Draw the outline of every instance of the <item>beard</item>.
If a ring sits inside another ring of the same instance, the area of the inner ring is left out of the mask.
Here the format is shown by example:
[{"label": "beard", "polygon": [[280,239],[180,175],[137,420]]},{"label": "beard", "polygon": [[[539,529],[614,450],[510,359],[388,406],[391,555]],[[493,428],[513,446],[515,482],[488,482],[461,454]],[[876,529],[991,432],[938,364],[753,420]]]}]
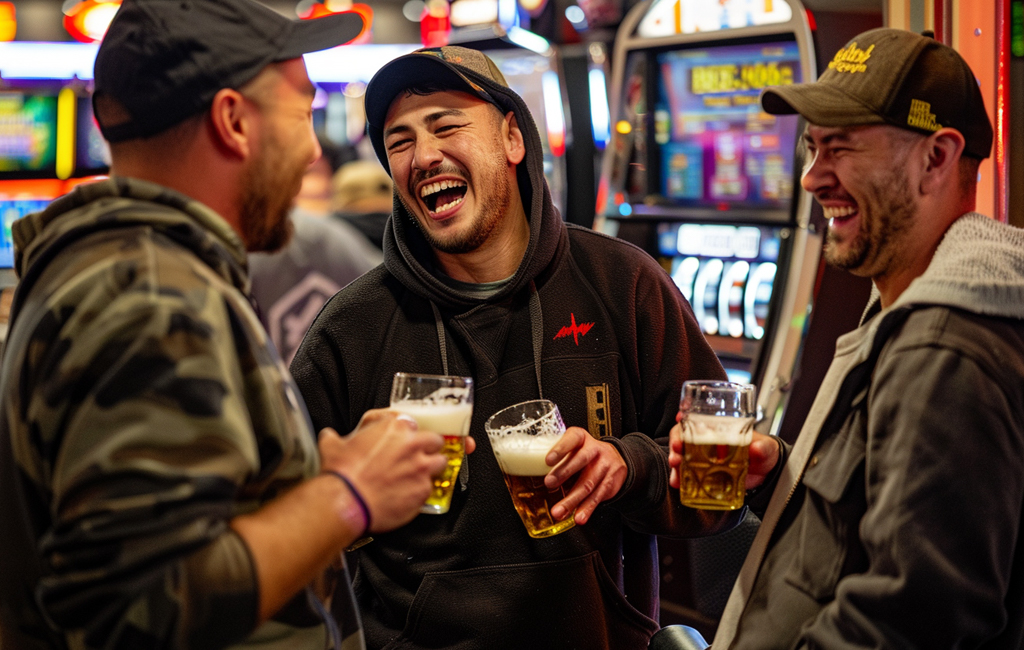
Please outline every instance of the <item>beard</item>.
[{"label": "beard", "polygon": [[241,200],[242,208],[240,225],[246,249],[250,252],[273,252],[282,249],[291,239],[294,228],[289,216],[294,198],[298,194],[306,168],[289,169],[283,162],[288,157],[275,145],[256,158],[243,174]]},{"label": "beard", "polygon": [[[462,233],[431,232],[414,215],[412,219],[433,249],[449,254],[464,254],[476,250],[488,240],[512,204],[513,196],[511,182],[507,173],[507,161],[498,139],[491,165],[477,174],[479,183],[474,183],[474,188],[487,188],[486,197],[475,194],[475,198],[480,202],[477,213],[472,217],[472,222]],[[416,176],[410,184],[414,186],[432,177],[444,174],[461,175],[458,169],[448,164],[443,164],[428,173]],[[400,198],[404,208],[411,216],[416,214],[400,193]]]},{"label": "beard", "polygon": [[874,277],[886,272],[900,254],[901,241],[913,222],[915,208],[905,168],[906,156],[901,156],[891,167],[878,177],[883,180],[867,186],[865,200],[859,206],[859,226],[857,234],[847,245],[846,250],[841,249],[842,240],[829,228],[823,253],[828,264],[863,276]]}]

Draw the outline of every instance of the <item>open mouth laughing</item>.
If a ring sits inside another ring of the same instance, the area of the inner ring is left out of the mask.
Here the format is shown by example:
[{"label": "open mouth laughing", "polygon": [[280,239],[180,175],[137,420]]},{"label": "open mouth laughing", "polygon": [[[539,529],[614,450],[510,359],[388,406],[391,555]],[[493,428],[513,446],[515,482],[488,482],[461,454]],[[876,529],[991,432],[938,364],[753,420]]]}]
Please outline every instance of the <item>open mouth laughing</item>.
[{"label": "open mouth laughing", "polygon": [[455,208],[462,203],[467,191],[467,185],[465,181],[454,179],[447,179],[423,185],[420,189],[420,196],[432,216],[442,215]]}]

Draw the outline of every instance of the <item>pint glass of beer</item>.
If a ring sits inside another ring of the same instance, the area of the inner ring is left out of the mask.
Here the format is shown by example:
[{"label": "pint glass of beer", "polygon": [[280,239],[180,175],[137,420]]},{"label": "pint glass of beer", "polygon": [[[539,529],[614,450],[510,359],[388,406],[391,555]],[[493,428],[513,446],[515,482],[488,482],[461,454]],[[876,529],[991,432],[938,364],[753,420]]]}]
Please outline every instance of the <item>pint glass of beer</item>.
[{"label": "pint glass of beer", "polygon": [[688,381],[683,384],[681,403],[683,451],[683,462],[680,468],[680,492],[682,504],[689,507],[716,510],[734,510],[743,507],[745,493],[744,485],[749,463],[748,453],[756,417],[755,387],[751,385],[717,381]]},{"label": "pint glass of beer", "polygon": [[440,433],[444,439],[444,446],[442,451],[449,461],[441,477],[435,477],[432,492],[419,512],[430,514],[444,514],[449,510],[457,477],[463,461],[465,449],[465,438],[469,433],[473,401],[473,380],[467,377],[413,374],[399,372],[394,377],[390,402],[390,408],[413,418],[421,429]]},{"label": "pint glass of beer", "polygon": [[485,429],[512,499],[513,504],[531,537],[538,538],[550,537],[573,527],[575,510],[557,522],[550,513],[550,508],[565,497],[564,486],[548,490],[543,480],[551,468],[545,462],[545,457],[566,431],[556,404],[548,400],[533,400],[508,407],[492,415],[485,424]]}]

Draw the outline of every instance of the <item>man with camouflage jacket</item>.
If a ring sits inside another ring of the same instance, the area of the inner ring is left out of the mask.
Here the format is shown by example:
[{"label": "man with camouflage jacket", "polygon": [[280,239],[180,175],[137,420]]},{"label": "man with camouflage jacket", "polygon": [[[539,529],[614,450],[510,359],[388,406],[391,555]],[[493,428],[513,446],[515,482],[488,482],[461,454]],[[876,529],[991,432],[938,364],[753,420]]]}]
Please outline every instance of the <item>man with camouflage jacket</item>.
[{"label": "man with camouflage jacket", "polygon": [[369,412],[346,439],[325,428],[317,444],[303,404],[251,306],[245,250],[272,250],[288,240],[287,212],[304,170],[319,154],[310,121],[313,91],[300,54],[340,44],[357,35],[363,23],[354,13],[294,23],[249,0],[125,0],[109,30],[96,60],[95,114],[112,149],[112,178],[75,191],[14,225],[19,284],[0,380],[0,642],[4,650],[44,648],[216,648],[235,644],[274,648],[361,648],[362,638],[346,580],[329,603],[342,628],[307,586],[356,539],[409,522],[430,491],[430,476],[444,467],[440,438],[385,410]]}]

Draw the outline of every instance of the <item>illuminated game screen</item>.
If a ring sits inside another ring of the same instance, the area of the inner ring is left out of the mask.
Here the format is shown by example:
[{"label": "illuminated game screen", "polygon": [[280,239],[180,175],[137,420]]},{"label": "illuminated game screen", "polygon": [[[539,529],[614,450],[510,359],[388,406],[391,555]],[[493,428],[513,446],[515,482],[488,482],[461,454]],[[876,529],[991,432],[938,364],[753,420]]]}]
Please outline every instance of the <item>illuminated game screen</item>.
[{"label": "illuminated game screen", "polygon": [[43,210],[49,203],[51,199],[17,199],[11,200],[0,197],[0,221],[2,221],[2,233],[0,233],[0,268],[13,268],[13,250],[12,225],[14,221],[30,213]]},{"label": "illuminated game screen", "polygon": [[77,101],[76,123],[75,176],[102,173],[109,169],[110,161],[109,146],[103,138],[94,117],[91,99],[87,97],[80,97]]},{"label": "illuminated game screen", "polygon": [[26,94],[19,92],[0,92],[0,172],[13,176],[35,174],[51,177],[55,172],[57,128],[57,100],[55,96]]},{"label": "illuminated game screen", "polygon": [[671,277],[693,309],[695,317],[705,334],[757,341],[764,337],[770,302],[777,273],[782,239],[782,228],[769,226],[664,223],[658,227],[658,252],[671,261]]},{"label": "illuminated game screen", "polygon": [[744,44],[662,52],[657,55],[657,84],[652,135],[661,195],[672,205],[717,208],[788,209],[794,190],[794,165],[798,120],[796,116],[772,116],[761,111],[757,98],[764,87],[799,83],[801,72],[798,45],[794,42]]}]

